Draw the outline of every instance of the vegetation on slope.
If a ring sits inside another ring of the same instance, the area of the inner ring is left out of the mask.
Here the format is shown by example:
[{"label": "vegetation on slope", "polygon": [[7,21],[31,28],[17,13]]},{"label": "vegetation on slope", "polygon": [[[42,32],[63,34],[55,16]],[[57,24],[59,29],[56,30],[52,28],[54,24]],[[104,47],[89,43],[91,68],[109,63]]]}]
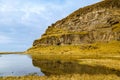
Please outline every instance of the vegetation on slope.
[{"label": "vegetation on slope", "polygon": [[[73,45],[56,46],[35,46],[29,49],[27,52],[28,53],[32,55],[34,59],[44,58],[44,54],[46,57],[46,54],[48,58],[51,57],[53,58],[51,59],[62,59],[66,58],[64,59],[70,58],[70,59],[74,58],[72,59],[87,58],[102,58],[106,57],[111,58],[109,57],[119,56],[120,52],[120,42],[118,41],[110,41],[112,42],[105,43],[101,42],[97,42],[93,44]],[[53,56],[56,55],[56,57]],[[66,57],[67,56],[69,57]]]}]

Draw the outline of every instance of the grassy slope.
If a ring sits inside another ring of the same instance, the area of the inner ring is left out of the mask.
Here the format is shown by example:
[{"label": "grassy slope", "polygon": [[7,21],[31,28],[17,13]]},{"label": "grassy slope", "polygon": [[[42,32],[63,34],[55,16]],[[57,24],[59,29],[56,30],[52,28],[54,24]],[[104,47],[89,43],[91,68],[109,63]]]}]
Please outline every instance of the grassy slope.
[{"label": "grassy slope", "polygon": [[[107,58],[119,56],[120,58],[120,42],[118,41],[112,41],[108,43],[103,43],[99,42],[92,44],[75,45],[71,45],[59,46],[45,46],[33,47],[30,49],[29,49],[27,53],[31,54],[32,55],[34,59],[38,59],[42,57],[39,56],[43,55],[42,56],[43,59],[44,55],[47,55],[49,58],[49,56],[53,58],[51,59],[58,58],[64,59],[64,56],[66,60],[66,56],[68,56],[67,58],[71,57],[70,58],[70,59],[72,58],[76,58],[74,59],[79,58],[77,59],[82,58],[102,58],[109,57]],[[56,57],[53,56],[56,55]]]}]

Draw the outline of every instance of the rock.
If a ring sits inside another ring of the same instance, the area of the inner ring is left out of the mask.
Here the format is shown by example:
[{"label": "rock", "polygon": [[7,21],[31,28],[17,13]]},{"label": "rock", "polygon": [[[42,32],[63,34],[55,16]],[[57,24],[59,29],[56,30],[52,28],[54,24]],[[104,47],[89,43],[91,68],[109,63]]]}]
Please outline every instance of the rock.
[{"label": "rock", "polygon": [[48,27],[48,28],[44,34],[43,34],[41,38],[34,41],[33,46],[46,45],[75,45],[98,42],[98,41],[103,42],[108,42],[112,40],[114,40],[119,41],[120,39],[120,0],[105,0],[103,1],[80,9],[74,12],[65,18],[61,20],[60,20]]}]

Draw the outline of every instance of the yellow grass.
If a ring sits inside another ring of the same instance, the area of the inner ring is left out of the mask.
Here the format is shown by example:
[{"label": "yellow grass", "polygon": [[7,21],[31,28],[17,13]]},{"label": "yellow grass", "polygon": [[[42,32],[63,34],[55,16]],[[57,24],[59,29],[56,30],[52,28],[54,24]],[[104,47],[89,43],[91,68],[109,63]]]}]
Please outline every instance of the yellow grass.
[{"label": "yellow grass", "polygon": [[120,77],[119,77],[115,75],[101,75],[103,74],[96,75],[92,75],[84,74],[82,75],[78,74],[75,74],[71,75],[67,75],[53,76],[45,77],[47,76],[43,77],[37,76],[30,76],[16,77],[8,77],[0,78],[0,80],[120,80]]},{"label": "yellow grass", "polygon": [[81,58],[98,58],[96,59],[101,58],[116,58],[120,59],[120,42],[118,41],[112,41],[108,43],[106,43],[98,42],[93,44],[89,44],[77,45],[72,45],[56,46],[41,46],[35,47],[35,46],[28,50],[27,53],[31,55],[35,58],[41,58],[41,56],[43,57],[47,55],[47,57],[53,57],[53,59],[55,54],[56,57],[54,58],[60,58],[62,59],[71,58],[69,59],[74,58],[76,59]]}]

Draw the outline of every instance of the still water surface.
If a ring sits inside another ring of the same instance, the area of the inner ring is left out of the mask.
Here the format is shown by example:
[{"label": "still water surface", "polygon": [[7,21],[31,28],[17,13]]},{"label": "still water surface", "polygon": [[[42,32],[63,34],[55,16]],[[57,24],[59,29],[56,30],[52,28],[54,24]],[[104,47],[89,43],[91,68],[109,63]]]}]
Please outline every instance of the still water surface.
[{"label": "still water surface", "polygon": [[0,77],[3,76],[16,76],[31,75],[29,74],[42,76],[45,75],[47,76],[52,75],[57,75],[74,74],[85,74],[94,75],[101,74],[108,75],[113,74],[119,76],[120,76],[120,71],[118,70],[112,69],[114,68],[110,68],[103,66],[99,65],[93,66],[86,64],[80,64],[80,60],[79,62],[75,61],[70,61],[54,60],[48,60],[44,59],[36,60],[32,60],[32,59],[29,55],[17,54],[0,54]]},{"label": "still water surface", "polygon": [[20,76],[33,74],[40,75],[42,75],[40,76],[45,75],[41,72],[40,68],[35,67],[32,63],[32,61],[31,57],[27,55],[17,54],[0,54],[0,76]]}]

